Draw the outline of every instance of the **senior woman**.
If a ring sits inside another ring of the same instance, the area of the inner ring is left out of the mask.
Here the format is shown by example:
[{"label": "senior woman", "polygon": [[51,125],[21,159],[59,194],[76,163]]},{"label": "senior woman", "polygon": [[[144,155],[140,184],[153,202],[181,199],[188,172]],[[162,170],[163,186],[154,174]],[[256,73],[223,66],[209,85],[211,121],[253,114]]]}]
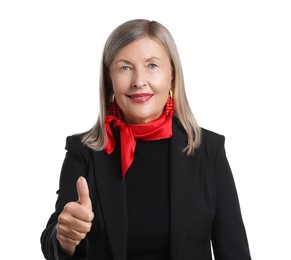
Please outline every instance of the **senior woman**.
[{"label": "senior woman", "polygon": [[158,22],[138,19],[125,22],[113,31],[105,44],[101,66],[100,85],[100,112],[96,124],[88,132],[67,137],[66,148],[67,152],[62,168],[55,211],[51,216],[41,237],[42,250],[46,259],[72,259],[159,260],[163,259],[182,260],[192,259],[203,260],[211,260],[211,244],[216,260],[251,260],[234,180],[224,151],[224,136],[199,127],[188,104],[185,92],[182,68],[174,41],[169,31]]}]

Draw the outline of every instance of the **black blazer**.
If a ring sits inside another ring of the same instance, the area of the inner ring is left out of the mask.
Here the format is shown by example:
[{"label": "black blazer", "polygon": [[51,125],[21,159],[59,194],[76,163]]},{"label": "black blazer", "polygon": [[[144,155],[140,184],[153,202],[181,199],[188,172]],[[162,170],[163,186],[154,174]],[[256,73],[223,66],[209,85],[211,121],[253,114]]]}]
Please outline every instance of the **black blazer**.
[{"label": "black blazer", "polygon": [[[187,138],[178,120],[173,119],[173,136],[170,141],[171,208],[171,223],[170,228],[171,240],[171,260],[211,260],[211,240],[216,260],[251,260],[246,234],[242,218],[234,180],[226,156],[224,146],[224,137],[210,131],[203,129],[202,145],[196,150],[194,155],[188,156],[182,151],[187,142]],[[65,259],[58,245],[55,228],[58,216],[67,202],[77,201],[76,181],[80,175],[85,176],[88,182],[93,209],[95,216],[91,230],[77,248],[73,259],[126,260],[127,246],[127,226],[126,181],[121,181],[120,154],[118,137],[115,151],[110,156],[103,152],[94,152],[82,144],[79,135],[67,137],[66,148],[67,152],[61,172],[56,210],[51,216],[41,238],[42,249],[45,257],[50,260]]]}]

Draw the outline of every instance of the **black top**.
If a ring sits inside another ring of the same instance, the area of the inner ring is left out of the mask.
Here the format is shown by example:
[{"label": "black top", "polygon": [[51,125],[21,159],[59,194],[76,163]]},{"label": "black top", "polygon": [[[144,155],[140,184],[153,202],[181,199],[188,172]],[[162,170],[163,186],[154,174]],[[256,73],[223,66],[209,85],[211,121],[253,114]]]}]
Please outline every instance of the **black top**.
[{"label": "black top", "polygon": [[[246,233],[242,219],[239,202],[232,173],[226,155],[224,147],[225,137],[202,128],[202,142],[194,154],[187,155],[181,151],[187,144],[187,136],[178,120],[173,117],[173,137],[169,140],[170,190],[170,248],[171,254],[168,259],[177,260],[195,259],[200,260],[211,260],[211,242],[216,260],[234,259],[239,260],[251,260]],[[41,237],[41,244],[44,255],[47,260],[66,259],[61,257],[61,253],[56,236],[56,226],[60,212],[68,202],[77,201],[78,197],[76,183],[79,177],[83,176],[87,179],[94,215],[91,230],[76,248],[76,252],[71,259],[78,260],[100,259],[105,260],[127,260],[128,221],[126,180],[122,181],[120,169],[120,146],[119,139],[116,139],[116,147],[113,153],[109,155],[102,151],[93,151],[83,144],[80,135],[75,135],[67,138],[66,147],[67,152],[62,168],[55,210],[49,219]],[[130,175],[124,177],[129,179]]]},{"label": "black top", "polygon": [[169,139],[154,141],[137,141],[134,160],[125,177],[127,194],[128,222],[128,260],[142,260],[144,259],[159,260],[169,259],[170,245],[170,209],[169,156]]}]

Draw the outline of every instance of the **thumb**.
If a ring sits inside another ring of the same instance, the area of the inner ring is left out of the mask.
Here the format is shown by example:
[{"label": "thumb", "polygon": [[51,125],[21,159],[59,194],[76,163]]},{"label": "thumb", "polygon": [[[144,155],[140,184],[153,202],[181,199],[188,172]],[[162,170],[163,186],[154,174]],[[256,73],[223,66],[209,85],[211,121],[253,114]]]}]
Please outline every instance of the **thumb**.
[{"label": "thumb", "polygon": [[92,210],[91,200],[90,199],[89,194],[89,190],[86,179],[85,178],[81,176],[77,181],[77,185],[78,199],[79,204],[91,210]]}]

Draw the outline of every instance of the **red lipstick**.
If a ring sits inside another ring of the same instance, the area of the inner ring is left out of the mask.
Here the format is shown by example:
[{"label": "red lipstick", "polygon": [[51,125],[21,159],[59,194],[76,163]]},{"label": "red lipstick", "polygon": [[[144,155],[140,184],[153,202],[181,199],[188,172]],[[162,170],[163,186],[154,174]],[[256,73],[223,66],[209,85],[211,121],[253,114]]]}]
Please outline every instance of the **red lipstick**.
[{"label": "red lipstick", "polygon": [[138,94],[134,94],[127,96],[130,97],[133,102],[138,103],[144,103],[148,101],[153,95],[154,94],[144,93],[140,93]]}]

